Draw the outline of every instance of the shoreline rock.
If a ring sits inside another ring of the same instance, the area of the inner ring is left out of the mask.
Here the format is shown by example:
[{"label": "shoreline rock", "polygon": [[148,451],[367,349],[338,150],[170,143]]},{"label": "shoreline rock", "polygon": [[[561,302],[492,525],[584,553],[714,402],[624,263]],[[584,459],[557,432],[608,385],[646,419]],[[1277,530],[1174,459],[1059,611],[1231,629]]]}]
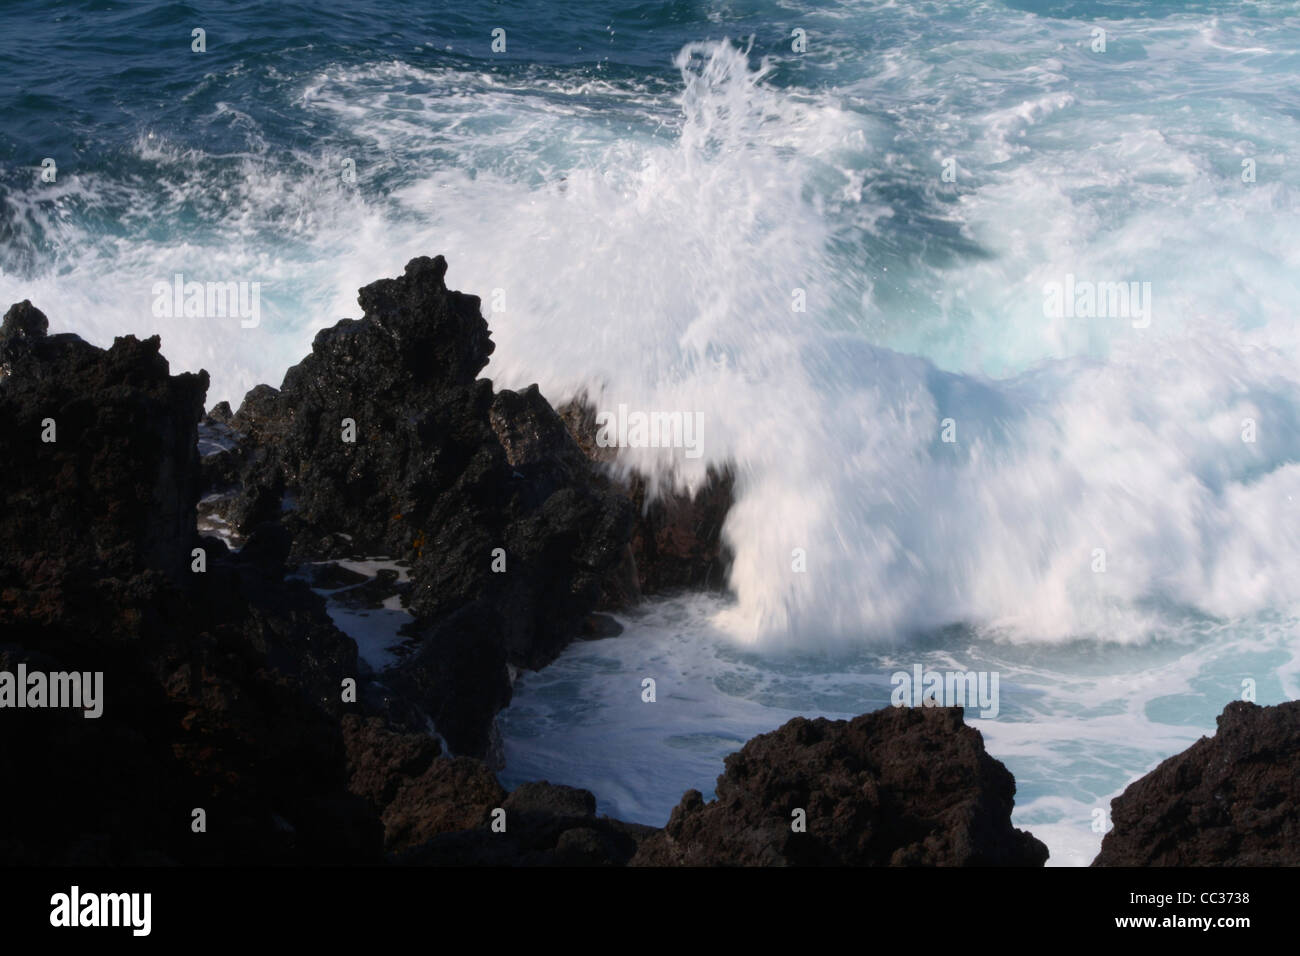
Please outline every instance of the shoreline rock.
[{"label": "shoreline rock", "polygon": [[217,480],[238,472],[235,492],[225,479],[229,523],[241,536],[270,521],[289,529],[295,560],[384,555],[412,563],[408,608],[415,619],[407,629],[414,651],[382,676],[389,690],[410,697],[431,719],[455,754],[484,757],[492,752],[494,717],[510,700],[509,668],[541,668],[581,633],[599,598],[602,582],[621,557],[632,529],[632,505],[603,488],[558,416],[536,388],[495,392],[490,381],[478,378],[494,349],[477,297],[447,290],[442,256],[413,258],[400,278],[379,280],[359,290],[362,319],[345,319],[317,334],[310,354],[287,372],[279,390],[260,385],[249,392],[237,412],[215,408],[208,427],[229,427],[235,445],[208,469]]},{"label": "shoreline rock", "polygon": [[597,445],[596,411],[585,395],[566,403],[558,412],[582,452],[598,468],[608,487],[632,502],[636,523],[619,564],[605,581],[599,610],[621,610],[638,605],[644,596],[687,590],[725,592],[732,556],[721,535],[725,519],[735,499],[735,472],[730,466],[708,468],[706,482],[693,493],[675,489],[651,499],[646,478],[637,472],[624,476],[611,468],[618,450]]},{"label": "shoreline rock", "polygon": [[[25,301],[8,310],[0,334],[0,455],[11,465],[0,472],[0,670],[103,672],[103,713],[92,720],[73,710],[31,709],[0,711],[0,774],[12,784],[0,790],[0,816],[13,824],[0,833],[0,858],[10,863],[73,864],[284,862],[365,862],[377,859],[377,824],[345,790],[339,681],[356,673],[356,645],[335,629],[307,586],[283,581],[288,541],[272,532],[253,536],[241,554],[232,554],[216,539],[199,537],[196,524],[199,472],[197,425],[207,384],[206,373],[171,375],[156,338],[120,337],[105,351],[68,334],[48,335],[46,317]],[[202,808],[211,824],[208,834],[192,830],[192,810]]]},{"label": "shoreline rock", "polygon": [[[10,309],[0,330],[0,453],[15,465],[0,474],[0,669],[103,670],[106,713],[94,721],[70,711],[6,711],[0,774],[23,785],[0,791],[0,815],[23,824],[0,833],[0,860],[13,864],[371,863],[489,865],[872,863],[1016,862],[1040,865],[1046,848],[1008,824],[1014,781],[956,714],[882,712],[849,722],[794,721],[730,757],[713,804],[689,791],[665,831],[599,816],[590,792],[542,781],[506,793],[481,757],[491,756],[496,713],[509,703],[514,671],[548,664],[570,640],[610,633],[612,621],[592,613],[621,577],[627,593],[718,583],[725,560],[719,532],[733,493],[729,472],[694,497],[644,507],[644,486],[615,487],[536,388],[499,392],[478,377],[492,346],[475,298],[446,290],[442,258],[413,260],[403,275],[362,289],[364,316],[326,329],[279,389],[258,385],[234,413],[224,402],[203,416],[206,373],[171,375],[157,339],[120,338],[106,351],[69,334],[49,335],[47,318],[26,301]],[[370,674],[312,584],[336,590],[359,610],[399,597],[413,613],[410,653],[380,674]],[[332,561],[387,548],[410,578],[383,569],[371,579]],[[810,810],[808,840],[788,842],[786,804],[796,797]],[[40,441],[46,418],[55,421],[58,441]],[[489,826],[497,809],[508,814],[505,834]],[[207,814],[206,833],[191,828],[195,807]],[[504,548],[507,572],[493,571],[495,548]],[[343,441],[344,417],[355,423],[357,442]],[[316,561],[304,580],[292,576],[303,559]]]},{"label": "shoreline rock", "polygon": [[1217,719],[1217,732],[1164,761],[1112,800],[1112,827],[1091,866],[1300,866],[1300,700],[1264,707],[1242,701],[1231,702]]},{"label": "shoreline rock", "polygon": [[[985,753],[981,733],[965,725],[960,708],[886,708],[845,721],[795,718],[773,732],[757,736],[728,758],[716,785],[717,798],[705,804],[698,790],[687,791],[663,831],[644,840],[631,866],[1042,866],[1049,856],[1045,844],[1010,824],[1016,783],[1003,764]],[[801,833],[794,827],[801,811],[806,829]]]}]

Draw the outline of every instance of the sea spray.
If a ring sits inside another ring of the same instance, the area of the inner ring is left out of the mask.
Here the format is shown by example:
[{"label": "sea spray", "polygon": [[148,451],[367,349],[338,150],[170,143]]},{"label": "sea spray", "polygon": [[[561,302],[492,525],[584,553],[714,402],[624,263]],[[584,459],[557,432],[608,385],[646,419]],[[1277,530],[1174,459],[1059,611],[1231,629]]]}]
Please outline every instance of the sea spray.
[{"label": "sea spray", "polygon": [[[960,7],[948,28],[1011,37],[1015,72],[970,91],[963,78],[1002,55],[978,45],[941,59],[889,11],[809,31],[806,53],[720,41],[681,43],[630,77],[530,66],[508,74],[412,57],[316,63],[305,73],[257,74],[273,100],[318,131],[281,148],[252,105],[211,96],[202,122],[237,138],[241,149],[220,154],[163,123],[118,145],[122,167],[60,164],[58,181],[0,196],[15,233],[0,282],[10,301],[30,297],[101,344],[121,333],[160,334],[174,368],[210,368],[213,401],[278,377],[307,350],[314,329],[356,312],[355,289],[419,253],[446,252],[451,285],[483,297],[498,347],[487,373],[505,388],[537,382],[554,404],[587,390],[601,407],[698,411],[709,424],[699,459],[671,447],[622,448],[618,464],[648,473],[650,491],[701,485],[711,465],[735,466],[737,500],[725,527],[735,600],[717,623],[755,646],[836,647],[901,640],[958,623],[1013,642],[1139,641],[1183,633],[1189,619],[1293,613],[1300,604],[1300,543],[1285,520],[1300,488],[1299,384],[1292,319],[1295,192],[1268,156],[1286,154],[1287,125],[1274,122],[1266,103],[1289,69],[1241,71],[1236,47],[1287,48],[1285,24],[1247,38],[1236,20],[1134,23],[1152,59],[1179,74],[1185,41],[1215,38],[1197,65],[1255,107],[1245,121],[1262,144],[1249,183],[1234,145],[1215,139],[1216,102],[1165,110],[1159,73],[1144,72],[1127,112],[1069,92],[1066,72],[1100,85],[1116,79],[1106,63],[1059,61],[1076,25]],[[150,315],[149,283],[177,272],[261,282],[264,318],[257,329]],[[1159,307],[1146,316],[1044,316],[1042,287],[1069,274],[1099,282],[1149,281]],[[843,57],[866,32],[883,45],[870,57]],[[356,181],[339,179],[342,159],[355,160]],[[204,83],[243,83],[239,70]]]}]

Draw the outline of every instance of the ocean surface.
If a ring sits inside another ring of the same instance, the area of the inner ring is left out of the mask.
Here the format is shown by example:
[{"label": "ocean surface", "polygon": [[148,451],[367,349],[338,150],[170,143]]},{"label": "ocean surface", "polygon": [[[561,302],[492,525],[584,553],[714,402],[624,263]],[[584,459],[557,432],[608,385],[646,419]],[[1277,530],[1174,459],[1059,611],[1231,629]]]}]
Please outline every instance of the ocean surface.
[{"label": "ocean surface", "polygon": [[[1216,713],[1246,693],[1265,704],[1300,697],[1300,323],[1300,13],[1291,1],[1041,0],[426,3],[5,1],[0,18],[0,304],[30,298],[62,330],[106,346],[116,334],[159,335],[174,370],[207,368],[211,404],[280,378],[321,328],[358,313],[356,289],[422,254],[446,254],[449,286],[480,295],[498,348],[486,372],[501,388],[537,383],[555,404],[586,390],[597,407],[700,414],[700,457],[672,448],[627,449],[623,460],[668,485],[698,486],[709,463],[735,463],[739,497],[724,530],[735,556],[730,597],[675,596],[625,616],[622,638],[575,645],[547,670],[522,675],[503,720],[507,783],[540,778],[592,788],[606,813],[660,825],[687,787],[709,792],[726,753],[797,714],[845,717],[890,704],[892,673],[917,667],[999,675],[998,715],[966,714],[1018,780],[1015,821],[1049,843],[1054,864],[1086,864],[1097,851],[1111,796],[1213,727]],[[260,321],[157,315],[155,284],[185,281],[258,283]],[[1050,290],[1122,282],[1132,301],[1055,310]]]}]

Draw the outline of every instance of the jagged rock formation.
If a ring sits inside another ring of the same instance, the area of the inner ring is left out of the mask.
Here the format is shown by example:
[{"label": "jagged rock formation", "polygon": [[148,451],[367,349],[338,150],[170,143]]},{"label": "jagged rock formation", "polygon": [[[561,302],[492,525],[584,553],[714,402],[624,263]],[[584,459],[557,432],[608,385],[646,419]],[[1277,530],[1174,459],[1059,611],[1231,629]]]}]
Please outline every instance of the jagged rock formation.
[{"label": "jagged rock formation", "polygon": [[349,715],[342,722],[348,757],[349,790],[367,801],[379,816],[384,827],[384,847],[389,853],[405,850],[445,833],[488,826],[491,811],[504,803],[507,794],[490,771],[478,759],[443,757],[437,740],[428,734],[405,734],[392,731],[380,718]]},{"label": "jagged rock formation", "polygon": [[1093,866],[1300,866],[1300,700],[1267,707],[1239,701],[1229,704],[1217,719],[1218,729],[1214,737],[1203,737],[1187,750],[1167,759],[1112,800],[1112,828],[1106,835]]},{"label": "jagged rock formation", "polygon": [[200,476],[193,432],[208,383],[206,372],[170,377],[157,336],[142,342],[130,336],[119,339],[105,352],[70,334],[50,336],[45,315],[25,300],[9,309],[0,332],[0,368],[5,416],[0,441],[8,508],[0,528],[0,564],[14,571],[21,562],[60,561],[92,573],[128,574],[154,567],[174,582],[186,575],[194,529],[194,498]]},{"label": "jagged rock formation", "polygon": [[[602,594],[717,584],[723,560],[719,533],[730,499],[730,478],[722,475],[697,498],[644,505],[644,486],[620,487],[594,463],[536,388],[498,392],[478,378],[492,347],[475,298],[446,290],[442,259],[413,259],[403,276],[362,289],[363,318],[326,329],[278,390],[259,385],[234,413],[223,403],[201,420],[207,374],[171,375],[157,339],[122,338],[103,351],[71,335],[49,335],[46,317],[26,301],[8,310],[0,335],[0,570],[0,670],[104,672],[103,717],[51,709],[0,709],[0,837],[0,863],[398,863],[495,865],[750,864],[1042,864],[1046,848],[1008,824],[1015,784],[956,711],[886,711],[843,722],[796,720],[733,754],[710,805],[691,790],[663,832],[598,816],[591,793],[541,781],[506,794],[479,756],[490,748],[494,715],[509,702],[511,668],[543,666],[593,622],[590,613]],[[414,614],[409,653],[380,675],[370,675],[307,581],[290,575],[305,558],[311,586],[348,589],[346,600],[368,609],[397,595]],[[401,559],[410,579],[386,570],[369,579],[329,559],[378,552]],[[807,810],[808,833],[789,829],[794,808]],[[196,807],[206,812],[207,832],[192,828]],[[458,757],[445,756],[428,718]],[[507,814],[504,833],[490,826],[499,809]],[[223,531],[238,551],[198,527]]]},{"label": "jagged rock formation", "polygon": [[[705,483],[693,493],[675,490],[650,498],[645,477],[635,472],[625,475],[606,467],[600,469],[608,487],[632,501],[636,520],[629,543],[616,569],[607,576],[602,595],[601,609],[618,610],[635,605],[645,595],[685,590],[724,590],[732,557],[722,539],[723,524],[734,500],[735,476],[730,467],[709,467]],[[609,466],[616,459],[617,449],[597,445],[596,411],[585,395],[562,406],[558,412],[584,454],[599,466]]]},{"label": "jagged rock formation", "polygon": [[[625,502],[587,487],[589,466],[536,389],[493,396],[489,382],[470,382],[490,348],[481,319],[438,324],[470,299],[440,290],[442,264],[418,259],[403,281],[370,287],[373,318],[321,334],[325,348],[289,375],[285,390],[254,389],[237,415],[220,406],[204,422],[205,457],[197,449],[207,374],[171,376],[157,339],[121,338],[106,352],[70,335],[49,336],[46,317],[27,302],[11,308],[0,331],[0,451],[13,466],[0,472],[0,669],[104,671],[103,716],[88,720],[79,711],[6,708],[0,715],[0,772],[12,785],[0,789],[0,860],[10,863],[378,862],[386,851],[466,862],[625,863],[644,828],[595,819],[592,795],[542,783],[507,795],[481,761],[442,756],[436,737],[391,726],[341,694],[343,681],[360,676],[355,643],[331,623],[321,599],[301,580],[286,579],[291,555],[312,551],[294,540],[333,515],[354,539],[391,548],[394,522],[344,518],[354,506],[375,519],[374,501],[402,489],[416,498],[413,523],[432,530],[413,538],[425,647],[403,676],[456,735],[462,713],[480,730],[509,698],[507,661],[541,664],[573,635],[597,593],[605,535],[622,547],[631,513]],[[361,365],[373,402],[355,405],[363,421],[383,403],[374,375],[400,352],[428,391],[390,381],[392,390],[412,389],[401,415],[425,414],[395,441],[376,438],[351,462],[361,490],[347,488],[337,449],[306,422],[334,414],[320,406]],[[246,507],[237,554],[196,530],[197,500],[203,483],[233,486],[228,515]],[[426,346],[439,367],[464,370],[437,387],[424,380],[414,349]],[[485,841],[487,814],[501,806],[512,815],[509,837]],[[356,576],[336,564],[316,567],[312,583],[356,584]],[[508,547],[508,573],[491,577],[489,543]],[[307,505],[281,522],[281,496],[287,487]],[[193,830],[195,808],[204,810],[207,832]],[[377,600],[383,581],[355,599]],[[433,556],[443,538],[447,565]]]},{"label": "jagged rock formation", "polygon": [[[282,580],[287,540],[267,532],[234,557],[217,540],[198,538],[194,520],[200,473],[195,435],[207,382],[206,374],[171,376],[156,339],[120,338],[106,351],[70,335],[48,335],[45,316],[25,301],[8,310],[0,334],[0,457],[0,670],[103,672],[103,716],[87,720],[78,710],[0,710],[0,819],[0,859],[13,863],[84,863],[376,860],[378,827],[361,802],[346,793],[344,753],[338,725],[340,680],[356,673],[355,645],[333,627],[314,593]],[[193,809],[206,811],[209,832],[193,832]],[[194,548],[202,548],[207,570],[195,571]]]},{"label": "jagged rock formation", "polygon": [[505,832],[495,832],[488,826],[445,833],[397,857],[397,862],[408,865],[536,866],[624,866],[636,853],[639,841],[657,831],[653,828],[596,816],[596,798],[587,790],[541,782],[523,784],[509,795],[500,807],[504,814]]},{"label": "jagged rock formation", "polygon": [[318,558],[382,554],[412,562],[409,602],[417,650],[385,677],[386,686],[419,702],[455,753],[482,757],[490,750],[493,717],[510,699],[509,667],[538,668],[550,662],[581,630],[631,533],[633,515],[630,503],[603,488],[559,418],[536,388],[494,393],[491,382],[477,377],[494,349],[476,297],[446,289],[446,261],[440,257],[413,259],[402,277],[374,282],[359,292],[364,316],[319,332],[309,356],[289,370],[279,391],[260,386],[249,393],[237,413],[217,409],[208,427],[225,428],[232,445],[208,469],[216,487],[229,487],[227,521],[242,535],[268,521],[280,521],[293,535],[295,557]]},{"label": "jagged rock formation", "polygon": [[[706,804],[697,790],[687,791],[663,832],[645,839],[632,865],[744,866],[757,865],[949,866],[1042,866],[1048,856],[1047,848],[1033,836],[1010,826],[1016,784],[1004,766],[985,752],[980,733],[964,724],[960,708],[888,708],[845,721],[795,718],[776,731],[756,737],[725,761],[725,772],[717,779],[716,799]],[[796,810],[805,813],[806,832],[796,832],[794,825]]]}]

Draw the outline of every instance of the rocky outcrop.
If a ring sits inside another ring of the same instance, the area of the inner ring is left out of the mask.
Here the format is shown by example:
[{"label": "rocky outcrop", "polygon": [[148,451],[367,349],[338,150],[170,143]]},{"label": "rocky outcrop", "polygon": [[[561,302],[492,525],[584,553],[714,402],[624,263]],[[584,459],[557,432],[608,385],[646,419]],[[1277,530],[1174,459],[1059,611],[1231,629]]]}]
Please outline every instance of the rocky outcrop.
[{"label": "rocky outcrop", "polygon": [[1112,801],[1112,828],[1106,835],[1093,866],[1300,866],[1300,700],[1267,707],[1239,701],[1229,704],[1218,718],[1215,736],[1202,738],[1183,753],[1170,757]]},{"label": "rocky outcrop", "polygon": [[483,756],[491,751],[493,716],[510,701],[510,669],[543,667],[584,630],[605,579],[624,554],[634,518],[630,502],[604,488],[559,418],[535,386],[520,392],[494,392],[491,382],[478,378],[494,349],[476,297],[446,289],[444,259],[414,258],[400,278],[377,281],[360,291],[363,316],[318,332],[310,356],[288,371],[279,390],[260,386],[249,393],[236,414],[217,408],[205,423],[218,449],[207,469],[217,498],[213,513],[241,536],[269,521],[289,529],[297,558],[384,555],[411,562],[412,653],[382,679],[389,690],[415,700],[456,754]]},{"label": "rocky outcrop", "polygon": [[16,574],[21,564],[59,563],[66,569],[74,565],[88,574],[129,574],[153,567],[175,582],[186,576],[193,541],[199,469],[194,430],[208,382],[206,373],[170,376],[156,336],[145,341],[124,336],[106,352],[68,334],[50,336],[45,315],[25,300],[9,309],[0,332],[0,372],[3,376],[1,455],[7,509],[0,527],[0,566]]},{"label": "rocky outcrop", "polygon": [[[223,404],[201,419],[207,374],[172,376],[156,339],[119,338],[107,351],[49,331],[45,317],[27,302],[8,310],[0,337],[0,534],[0,670],[103,672],[103,716],[88,720],[77,710],[0,709],[0,820],[0,863],[364,863],[500,865],[1042,864],[1046,848],[1008,823],[1015,783],[957,711],[887,710],[845,722],[795,720],[729,757],[714,802],[688,792],[664,832],[601,817],[590,792],[540,781],[506,793],[478,756],[491,750],[494,715],[509,702],[512,669],[543,666],[579,633],[604,632],[589,612],[618,576],[632,574],[626,593],[707,583],[722,561],[719,530],[731,497],[728,477],[688,501],[651,503],[593,468],[592,460],[536,388],[498,392],[477,377],[492,348],[474,298],[446,290],[443,260],[416,259],[401,277],[362,289],[363,318],[327,329],[278,390],[259,385],[234,413]],[[313,586],[362,611],[399,599],[413,614],[408,648],[390,669],[371,676]],[[399,560],[369,577],[329,559],[381,551]],[[806,811],[807,833],[790,829],[795,809]]]},{"label": "rocky outcrop", "polygon": [[[393,520],[369,528],[344,516],[392,493],[417,496],[413,581],[364,577],[330,562],[310,568],[310,584],[348,588],[347,598],[366,609],[396,592],[421,608],[422,643],[411,666],[385,677],[418,693],[450,737],[471,740],[509,698],[509,666],[542,663],[572,637],[597,594],[607,538],[615,555],[626,540],[630,511],[624,502],[591,487],[589,465],[536,389],[493,395],[489,383],[470,381],[490,348],[484,327],[457,310],[465,301],[441,287],[441,266],[424,259],[401,280],[362,293],[372,315],[322,334],[323,349],[287,377],[285,389],[255,388],[237,414],[220,405],[199,424],[207,375],[171,376],[156,339],[121,338],[106,352],[70,335],[49,336],[46,318],[27,302],[11,309],[0,332],[0,449],[14,466],[0,472],[0,670],[103,671],[103,716],[87,720],[80,711],[6,708],[0,714],[0,817],[18,824],[0,830],[0,860],[9,863],[197,863],[378,862],[386,852],[421,855],[431,862],[623,863],[645,829],[596,818],[591,794],[541,783],[507,795],[482,761],[443,756],[437,736],[407,731],[426,716],[364,678],[354,642],[336,628],[307,582],[285,576],[303,550],[394,546]],[[401,353],[411,380],[389,388],[411,390],[397,416],[425,415],[419,422],[386,420],[400,438],[374,438],[341,475],[337,451],[305,421],[329,419],[324,399],[352,387],[360,422],[378,414],[393,394],[346,383],[352,374],[373,377]],[[195,529],[200,488],[225,491],[239,550]],[[418,347],[447,375],[442,383],[423,382]],[[492,576],[489,544],[506,547],[507,571]],[[510,814],[507,837],[486,826],[497,807]],[[313,539],[314,522],[336,519],[341,530]],[[348,679],[363,684],[357,697],[341,693]],[[306,505],[285,513],[286,495]],[[367,711],[399,716],[396,727]]]},{"label": "rocky outcrop", "polygon": [[636,519],[627,549],[615,569],[605,578],[600,608],[615,611],[636,605],[643,596],[686,590],[724,590],[732,557],[722,539],[722,527],[734,499],[735,473],[728,467],[709,467],[704,484],[693,492],[673,488],[650,496],[646,477],[636,472],[624,473],[612,467],[618,449],[597,445],[596,411],[585,395],[562,406],[558,411],[581,450],[598,467],[607,487],[631,501]]},{"label": "rocky outcrop", "polygon": [[419,845],[441,834],[488,826],[491,811],[505,803],[505,791],[481,762],[470,758],[444,758],[437,740],[428,734],[403,734],[392,731],[379,718],[350,715],[343,720],[344,737],[347,748],[350,792],[365,799],[379,816],[384,828],[384,850],[395,853]]},{"label": "rocky outcrop", "polygon": [[[12,863],[288,862],[374,860],[379,852],[379,826],[360,801],[347,793],[344,752],[338,724],[341,679],[356,674],[356,646],[333,627],[317,597],[304,585],[283,581],[289,539],[272,528],[254,535],[240,555],[231,555],[217,539],[199,539],[194,523],[199,476],[196,427],[207,383],[205,374],[171,376],[156,339],[120,338],[106,351],[70,335],[48,335],[46,318],[27,302],[10,308],[0,332],[0,453],[7,464],[0,476],[0,670],[102,672],[102,716],[88,719],[75,709],[6,709],[0,712],[0,819],[0,859]],[[206,814],[206,833],[195,830],[195,809]]]},{"label": "rocky outcrop", "polygon": [[435,739],[427,735],[395,733],[379,719],[350,716],[343,719],[350,774],[349,790],[367,801],[384,823],[385,850],[405,865],[623,865],[635,854],[638,841],[656,830],[596,816],[596,800],[589,791],[542,782],[524,784],[508,795],[479,760],[443,757]]},{"label": "rocky outcrop", "polygon": [[[1042,866],[1049,853],[1035,837],[1010,825],[1016,784],[1004,766],[985,752],[980,733],[964,724],[960,708],[887,708],[846,721],[795,718],[776,731],[753,738],[740,751],[726,758],[724,773],[717,780],[715,800],[705,803],[697,790],[687,792],[663,831],[645,840],[631,865],[744,866],[818,865],[891,866]],[[807,831],[797,832],[801,810]]]},{"label": "rocky outcrop", "polygon": [[685,590],[721,590],[725,589],[732,556],[722,541],[721,532],[727,514],[734,500],[735,475],[728,467],[720,470],[710,467],[704,484],[696,492],[675,491],[647,500],[647,487],[644,478],[633,475],[628,492],[638,518],[630,545],[637,562],[638,582],[642,594],[660,594]]},{"label": "rocky outcrop", "polygon": [[623,866],[635,855],[639,842],[657,831],[650,827],[627,823],[596,815],[596,800],[590,791],[542,782],[522,784],[500,804],[502,830],[487,826],[443,834],[397,857],[397,862],[408,865],[500,866]]}]

